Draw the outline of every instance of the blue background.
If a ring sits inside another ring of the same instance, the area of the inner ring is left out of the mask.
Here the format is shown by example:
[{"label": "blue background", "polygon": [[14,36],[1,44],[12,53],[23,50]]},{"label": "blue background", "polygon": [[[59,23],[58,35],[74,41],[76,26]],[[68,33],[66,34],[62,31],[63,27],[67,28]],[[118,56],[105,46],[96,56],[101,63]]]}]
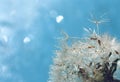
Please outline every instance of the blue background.
[{"label": "blue background", "polygon": [[[52,63],[52,58],[55,54],[54,55],[54,50],[56,49],[55,45],[57,45],[57,41],[56,39],[57,37],[61,37],[60,32],[61,29],[68,33],[70,36],[75,37],[83,37],[87,34],[86,33],[83,29],[85,27],[95,28],[95,25],[88,21],[88,19],[91,19],[90,14],[91,13],[96,17],[99,19],[99,17],[105,13],[107,14],[103,17],[111,20],[109,22],[100,24],[100,32],[102,33],[106,32],[120,40],[120,27],[120,0],[0,0],[0,82],[47,82],[47,81],[49,77],[48,71],[49,73],[49,67]],[[60,15],[61,15],[65,18],[59,23],[56,22],[56,17]],[[25,37],[29,37],[30,39],[31,40],[26,43],[24,43],[24,39]],[[7,37],[7,42],[6,40]]]}]

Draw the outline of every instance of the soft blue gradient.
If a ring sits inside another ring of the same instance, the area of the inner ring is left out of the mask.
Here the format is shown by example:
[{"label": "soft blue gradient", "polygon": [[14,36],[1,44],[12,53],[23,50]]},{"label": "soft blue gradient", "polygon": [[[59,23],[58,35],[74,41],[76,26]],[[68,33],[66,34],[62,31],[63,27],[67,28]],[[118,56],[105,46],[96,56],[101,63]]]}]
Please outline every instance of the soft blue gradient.
[{"label": "soft blue gradient", "polygon": [[[68,33],[71,36],[80,37],[84,37],[86,34],[83,29],[85,27],[89,27],[93,28],[96,26],[88,21],[89,18],[90,20],[90,13],[99,18],[99,17],[105,13],[107,14],[103,17],[110,19],[110,22],[101,24],[100,27],[100,32],[106,32],[115,37],[119,39],[120,39],[120,31],[119,33],[120,27],[120,0],[0,0],[0,82],[47,82],[47,81],[49,77],[48,71],[49,73],[49,67],[52,63],[52,58],[54,55],[55,45],[57,45],[57,41],[56,38],[61,36],[60,33],[61,29]],[[65,17],[61,23],[57,23],[56,20],[56,16],[59,16],[57,15],[61,15]],[[31,41],[27,43],[23,43],[23,39],[28,36],[31,40]],[[7,42],[6,40],[3,36],[7,36]],[[117,74],[118,78],[120,78],[119,74],[118,76]]]}]

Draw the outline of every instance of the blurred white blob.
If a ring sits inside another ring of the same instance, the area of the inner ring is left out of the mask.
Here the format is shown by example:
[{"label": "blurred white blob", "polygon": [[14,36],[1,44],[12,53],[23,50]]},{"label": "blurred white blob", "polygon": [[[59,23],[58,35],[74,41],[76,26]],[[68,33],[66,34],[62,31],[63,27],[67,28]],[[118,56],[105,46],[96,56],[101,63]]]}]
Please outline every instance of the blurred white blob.
[{"label": "blurred white blob", "polygon": [[5,43],[6,42],[7,44],[8,40],[8,37],[5,35],[2,36],[2,37]]},{"label": "blurred white blob", "polygon": [[0,70],[1,70],[2,73],[6,73],[4,72],[8,71],[8,67],[3,65]]},{"label": "blurred white blob", "polygon": [[32,40],[28,37],[25,37],[23,41],[24,43],[28,43]]},{"label": "blurred white blob", "polygon": [[59,23],[65,18],[61,15],[60,15],[56,17],[56,22]]},{"label": "blurred white blob", "polygon": [[6,27],[1,27],[0,30],[0,42],[5,43],[7,43],[9,39],[9,36],[10,38],[12,34],[11,31],[12,33],[11,29],[10,29]]},{"label": "blurred white blob", "polygon": [[11,74],[8,67],[9,66],[3,65],[0,67],[0,77],[5,77],[6,78],[11,77]]}]

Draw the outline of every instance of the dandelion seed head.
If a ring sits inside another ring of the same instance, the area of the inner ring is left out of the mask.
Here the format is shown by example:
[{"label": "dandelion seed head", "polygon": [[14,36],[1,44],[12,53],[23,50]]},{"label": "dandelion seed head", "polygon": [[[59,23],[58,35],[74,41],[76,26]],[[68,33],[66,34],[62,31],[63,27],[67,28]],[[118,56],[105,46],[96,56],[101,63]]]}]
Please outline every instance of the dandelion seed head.
[{"label": "dandelion seed head", "polygon": [[[82,80],[85,82],[93,82],[93,77],[95,81],[103,82],[104,76],[102,72],[107,63],[109,64],[108,67],[109,70],[110,66],[112,66],[115,60],[119,58],[120,58],[120,42],[117,41],[115,37],[111,37],[110,35],[106,34],[99,34],[99,30],[98,25],[106,21],[102,20],[89,20],[92,22],[96,24],[97,28],[96,30],[92,30],[91,28],[84,28],[84,30],[90,34],[89,36],[78,39],[73,42],[72,40],[76,39],[75,38],[71,38],[73,39],[71,40],[67,33],[63,32],[62,34],[66,37],[64,37],[61,39],[60,40],[60,49],[55,51],[56,56],[53,59],[53,65],[51,65],[50,73],[50,77],[49,81],[54,82],[79,82]],[[63,20],[64,17],[62,16],[57,16],[56,18],[56,22],[59,23]],[[120,62],[116,63],[120,66],[119,64]],[[97,33],[96,31],[97,29]]]},{"label": "dandelion seed head", "polygon": [[[50,73],[50,74],[52,78],[52,79],[49,80],[53,82],[59,82],[57,81],[62,82],[60,81],[67,82],[65,81],[73,82],[77,82],[77,80],[81,77],[83,76],[80,76],[80,77],[75,73],[78,73],[80,68],[83,69],[88,70],[86,71],[89,76],[93,78],[94,77],[93,72],[95,65],[100,62],[102,64],[103,61],[107,61],[108,60],[103,60],[104,58],[108,57],[109,52],[115,53],[115,50],[118,50],[118,43],[116,42],[116,38],[112,38],[111,36],[105,34],[103,35],[99,35],[95,34],[95,37],[92,33],[90,37],[89,35],[88,38],[84,38],[83,40],[79,40],[75,42],[74,42],[70,45],[68,45],[67,41],[64,41],[63,44],[68,46],[66,47],[62,46],[61,50],[56,50],[56,52],[57,56],[54,59],[54,64],[52,66],[52,70],[51,68],[52,73]],[[116,54],[117,55],[112,55],[109,60],[110,61],[114,61],[116,57],[117,58],[120,57]],[[98,42],[99,39],[101,43],[101,46]],[[97,39],[90,39],[91,37]],[[90,67],[90,65],[91,61],[92,63]],[[111,62],[110,64],[112,64]],[[103,56],[103,59],[102,58]]]}]

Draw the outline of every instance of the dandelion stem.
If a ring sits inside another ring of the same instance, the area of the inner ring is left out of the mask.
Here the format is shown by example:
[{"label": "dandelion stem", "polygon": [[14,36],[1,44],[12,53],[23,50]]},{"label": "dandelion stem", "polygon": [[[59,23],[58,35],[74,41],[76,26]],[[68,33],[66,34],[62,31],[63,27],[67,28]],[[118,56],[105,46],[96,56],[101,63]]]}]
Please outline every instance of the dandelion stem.
[{"label": "dandelion stem", "polygon": [[99,34],[99,26],[97,22],[96,25],[96,26],[98,34]]}]

